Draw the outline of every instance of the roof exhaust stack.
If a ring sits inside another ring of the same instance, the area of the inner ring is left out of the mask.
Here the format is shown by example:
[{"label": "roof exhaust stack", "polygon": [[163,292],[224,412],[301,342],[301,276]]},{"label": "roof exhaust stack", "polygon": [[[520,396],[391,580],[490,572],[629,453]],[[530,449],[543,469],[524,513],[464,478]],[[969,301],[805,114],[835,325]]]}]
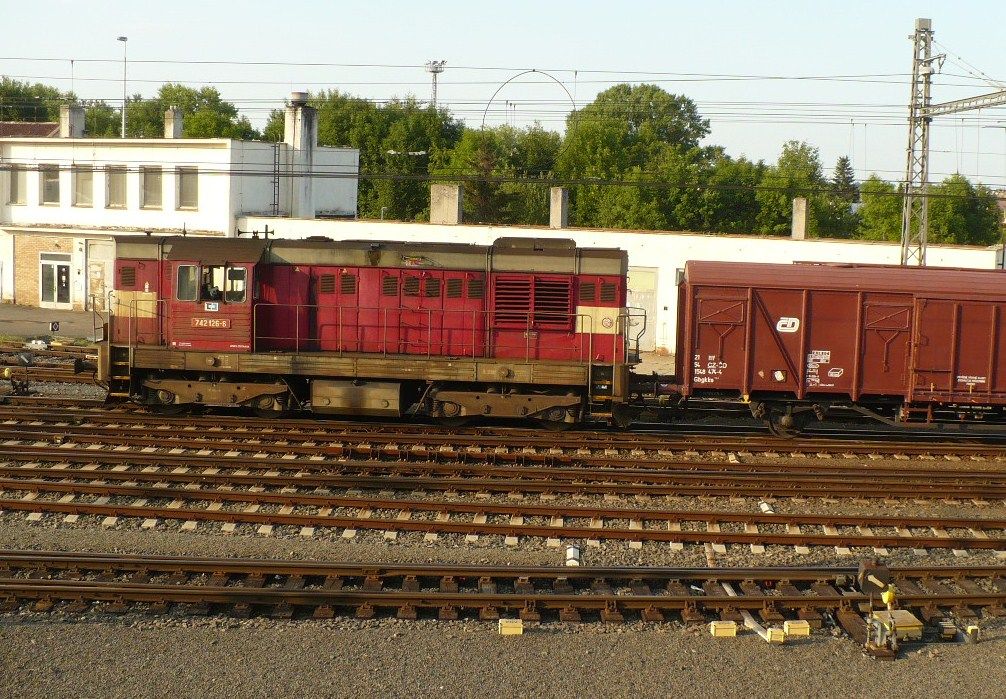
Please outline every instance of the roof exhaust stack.
[{"label": "roof exhaust stack", "polygon": [[171,106],[164,112],[164,138],[169,139],[178,139],[182,138],[183,130],[183,112],[177,107]]},{"label": "roof exhaust stack", "polygon": [[59,130],[59,138],[82,138],[84,134],[85,114],[84,108],[80,106],[60,105]]},{"label": "roof exhaust stack", "polygon": [[290,164],[289,205],[288,210],[292,217],[314,219],[316,213],[313,195],[314,156],[318,143],[317,110],[307,105],[309,96],[307,92],[295,91],[290,94],[285,114],[284,131],[284,143],[289,146],[288,157]]}]

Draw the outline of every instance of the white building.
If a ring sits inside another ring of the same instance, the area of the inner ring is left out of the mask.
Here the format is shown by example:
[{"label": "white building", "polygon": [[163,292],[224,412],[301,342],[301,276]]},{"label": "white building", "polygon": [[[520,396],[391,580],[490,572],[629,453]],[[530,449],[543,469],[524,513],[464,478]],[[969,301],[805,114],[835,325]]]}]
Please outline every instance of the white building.
[{"label": "white building", "polygon": [[238,217],[254,214],[312,219],[317,216],[352,218],[356,215],[359,150],[317,146],[317,114],[298,97],[287,109],[284,142],[278,143],[224,139],[181,139],[181,115],[171,109],[166,113],[164,139],[84,139],[82,108],[63,107],[58,138],[0,138],[0,301],[54,308],[102,308],[113,270],[110,234],[179,234],[236,236]]}]

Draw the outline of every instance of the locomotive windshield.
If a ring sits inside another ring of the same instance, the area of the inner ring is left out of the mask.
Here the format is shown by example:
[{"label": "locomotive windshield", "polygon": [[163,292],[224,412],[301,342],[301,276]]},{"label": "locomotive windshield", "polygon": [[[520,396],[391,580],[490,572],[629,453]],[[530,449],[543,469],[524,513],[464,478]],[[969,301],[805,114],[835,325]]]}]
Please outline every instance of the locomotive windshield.
[{"label": "locomotive windshield", "polygon": [[222,265],[198,267],[194,265],[180,265],[177,270],[176,299],[182,301],[223,301],[231,303],[243,303],[246,297],[247,279],[247,269],[242,267],[226,267]]}]

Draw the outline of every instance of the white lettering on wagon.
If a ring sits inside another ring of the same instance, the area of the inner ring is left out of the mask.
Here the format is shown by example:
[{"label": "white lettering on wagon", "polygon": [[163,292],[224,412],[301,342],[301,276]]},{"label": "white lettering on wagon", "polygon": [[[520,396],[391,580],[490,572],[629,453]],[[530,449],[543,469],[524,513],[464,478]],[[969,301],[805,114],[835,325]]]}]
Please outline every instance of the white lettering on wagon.
[{"label": "white lettering on wagon", "polygon": [[970,375],[958,375],[955,382],[967,385],[969,388],[977,385],[986,384],[988,379],[984,376]]},{"label": "white lettering on wagon", "polygon": [[728,363],[719,358],[714,355],[708,355],[704,364],[700,355],[696,354],[693,360],[693,384],[709,384],[716,383],[728,367]]}]

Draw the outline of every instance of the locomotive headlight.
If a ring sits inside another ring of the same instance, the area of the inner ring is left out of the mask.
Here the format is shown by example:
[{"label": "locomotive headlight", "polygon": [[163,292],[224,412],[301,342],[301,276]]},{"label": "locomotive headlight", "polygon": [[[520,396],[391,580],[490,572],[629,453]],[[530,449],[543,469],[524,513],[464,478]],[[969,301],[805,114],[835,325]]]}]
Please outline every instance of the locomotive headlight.
[{"label": "locomotive headlight", "polygon": [[772,375],[775,381],[782,383],[786,381],[787,375],[786,371],[780,370],[775,370]]}]

